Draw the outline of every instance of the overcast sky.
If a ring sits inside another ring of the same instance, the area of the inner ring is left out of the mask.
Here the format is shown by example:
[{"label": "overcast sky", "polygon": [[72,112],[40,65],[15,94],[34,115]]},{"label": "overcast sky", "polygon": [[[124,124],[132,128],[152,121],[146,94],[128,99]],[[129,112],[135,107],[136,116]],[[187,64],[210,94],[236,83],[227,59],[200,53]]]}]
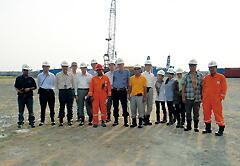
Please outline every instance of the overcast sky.
[{"label": "overcast sky", "polygon": [[[207,70],[207,65],[209,61],[216,60],[220,67],[240,67],[239,61],[240,51],[240,0],[117,0],[117,19],[116,42],[116,49],[118,56],[125,60],[126,65],[143,64],[147,57],[150,55],[154,65],[165,68],[166,64],[167,55],[172,55],[172,65],[176,68],[181,67],[185,70],[188,70],[188,61],[194,57],[199,63],[198,68],[202,70]],[[0,0],[0,70],[20,70],[23,63],[28,63],[33,70],[41,69],[41,63],[46,60],[50,63],[52,68],[59,68],[61,61],[66,60],[70,63],[73,61],[90,63],[91,58],[96,58],[102,65],[103,61],[103,56],[107,50],[107,43],[105,40],[108,34],[108,26],[109,12],[111,0]]]}]

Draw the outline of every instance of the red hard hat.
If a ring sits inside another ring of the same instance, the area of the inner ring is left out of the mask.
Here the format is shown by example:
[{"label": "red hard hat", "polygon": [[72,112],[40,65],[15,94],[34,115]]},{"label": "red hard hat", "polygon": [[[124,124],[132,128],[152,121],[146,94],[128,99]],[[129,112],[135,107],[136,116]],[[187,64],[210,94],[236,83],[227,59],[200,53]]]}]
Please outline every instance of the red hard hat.
[{"label": "red hard hat", "polygon": [[97,64],[96,69],[97,70],[101,69],[102,71],[103,69],[103,68],[101,64]]}]

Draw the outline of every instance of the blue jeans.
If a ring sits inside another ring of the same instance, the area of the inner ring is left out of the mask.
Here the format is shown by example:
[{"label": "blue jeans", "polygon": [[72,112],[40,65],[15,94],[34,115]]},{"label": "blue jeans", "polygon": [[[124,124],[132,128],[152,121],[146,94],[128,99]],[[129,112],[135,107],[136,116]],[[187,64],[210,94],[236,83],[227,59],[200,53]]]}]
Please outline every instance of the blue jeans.
[{"label": "blue jeans", "polygon": [[19,110],[18,119],[18,124],[21,125],[24,123],[24,112],[25,106],[26,104],[28,111],[29,115],[28,122],[29,120],[29,124],[34,124],[35,116],[34,118],[33,107],[33,98],[34,97],[30,96],[19,95],[18,98],[18,112]]}]

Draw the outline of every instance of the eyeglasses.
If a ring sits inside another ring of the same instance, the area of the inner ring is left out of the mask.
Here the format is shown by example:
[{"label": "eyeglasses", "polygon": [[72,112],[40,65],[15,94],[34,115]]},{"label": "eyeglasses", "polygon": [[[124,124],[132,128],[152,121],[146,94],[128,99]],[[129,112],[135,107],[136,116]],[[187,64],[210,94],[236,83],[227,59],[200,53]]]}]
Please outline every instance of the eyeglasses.
[{"label": "eyeglasses", "polygon": [[23,71],[28,71],[30,70],[23,69]]},{"label": "eyeglasses", "polygon": [[134,70],[140,70],[140,68],[134,68]]}]

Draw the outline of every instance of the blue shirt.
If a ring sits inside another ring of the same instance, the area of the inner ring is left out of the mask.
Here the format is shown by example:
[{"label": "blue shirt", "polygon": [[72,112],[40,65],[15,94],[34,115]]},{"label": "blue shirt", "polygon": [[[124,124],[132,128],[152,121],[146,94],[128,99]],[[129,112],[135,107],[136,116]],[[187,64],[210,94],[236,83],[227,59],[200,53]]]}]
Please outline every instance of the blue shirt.
[{"label": "blue shirt", "polygon": [[113,88],[127,88],[129,84],[130,73],[129,70],[125,69],[121,72],[120,72],[119,68],[118,70],[115,70],[113,76]]},{"label": "blue shirt", "polygon": [[92,69],[91,69],[87,72],[93,76],[96,76],[97,74],[97,72]]},{"label": "blue shirt", "polygon": [[175,80],[173,77],[171,80],[170,79],[166,85],[165,83],[165,89],[166,101],[173,101],[174,91],[174,84]]},{"label": "blue shirt", "polygon": [[112,88],[113,82],[113,73],[115,72],[111,73],[111,71],[110,71],[106,73],[105,72],[106,77],[107,75],[110,81],[111,86]]},{"label": "blue shirt", "polygon": [[37,81],[38,79],[38,85],[39,89],[40,87],[44,89],[55,89],[55,75],[53,73],[49,72],[48,71],[48,75],[46,75],[42,72],[43,73],[38,74]]}]

